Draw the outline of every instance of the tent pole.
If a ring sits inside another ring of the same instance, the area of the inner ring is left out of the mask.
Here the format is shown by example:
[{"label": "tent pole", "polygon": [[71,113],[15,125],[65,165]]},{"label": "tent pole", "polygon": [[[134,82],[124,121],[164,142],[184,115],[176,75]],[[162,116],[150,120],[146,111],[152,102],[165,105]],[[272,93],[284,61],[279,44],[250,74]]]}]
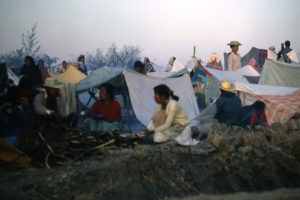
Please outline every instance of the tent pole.
[{"label": "tent pole", "polygon": [[193,57],[195,57],[196,50],[196,46],[194,46],[193,53]]}]

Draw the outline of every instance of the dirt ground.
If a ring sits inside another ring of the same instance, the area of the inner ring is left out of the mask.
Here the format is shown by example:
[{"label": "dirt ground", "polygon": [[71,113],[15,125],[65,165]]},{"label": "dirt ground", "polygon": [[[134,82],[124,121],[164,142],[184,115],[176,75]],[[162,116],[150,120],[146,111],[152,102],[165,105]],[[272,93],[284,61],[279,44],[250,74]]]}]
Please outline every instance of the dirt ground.
[{"label": "dirt ground", "polygon": [[[278,195],[284,195],[293,199],[299,199],[299,189],[275,190],[281,188],[300,188],[300,120],[290,120],[286,125],[276,124],[269,128],[258,127],[255,131],[248,129],[242,129],[235,127],[228,128],[219,124],[215,124],[210,131],[207,139],[192,147],[179,146],[174,142],[157,145],[143,145],[137,144],[125,148],[115,145],[108,146],[94,151],[92,155],[83,158],[77,161],[71,161],[67,164],[49,169],[42,167],[33,167],[24,169],[6,168],[0,169],[0,193],[1,199],[17,199],[21,200],[50,199],[90,200],[99,199],[162,199],[167,198],[190,199],[253,199],[257,196],[267,194],[259,192],[277,190],[270,193],[270,199],[283,199]],[[252,192],[247,196],[241,196],[241,192]],[[227,194],[231,193],[240,193],[233,197]],[[213,196],[203,194],[215,194]]]}]

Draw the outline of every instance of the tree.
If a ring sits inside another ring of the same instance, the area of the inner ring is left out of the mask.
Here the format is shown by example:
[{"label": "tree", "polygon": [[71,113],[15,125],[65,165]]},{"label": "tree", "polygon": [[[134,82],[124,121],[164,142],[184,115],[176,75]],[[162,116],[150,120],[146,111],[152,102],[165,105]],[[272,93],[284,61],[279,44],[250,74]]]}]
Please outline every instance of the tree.
[{"label": "tree", "polygon": [[36,22],[31,29],[31,30],[26,32],[26,35],[24,32],[22,35],[22,45],[20,48],[10,52],[0,55],[0,59],[5,61],[8,67],[13,66],[13,65],[18,67],[21,68],[24,63],[24,60],[25,56],[31,56],[36,60],[44,60],[45,66],[50,66],[58,61],[58,57],[52,57],[47,54],[42,52],[41,49],[41,45],[40,45],[38,40],[36,30],[37,26]]},{"label": "tree", "polygon": [[130,46],[124,45],[122,49],[118,51],[118,48],[116,44],[112,44],[107,50],[105,54],[105,56],[101,49],[97,49],[95,54],[89,53],[86,54],[86,63],[89,68],[94,69],[105,66],[116,67],[132,67],[135,61],[140,60],[142,50],[138,47],[134,46]]}]

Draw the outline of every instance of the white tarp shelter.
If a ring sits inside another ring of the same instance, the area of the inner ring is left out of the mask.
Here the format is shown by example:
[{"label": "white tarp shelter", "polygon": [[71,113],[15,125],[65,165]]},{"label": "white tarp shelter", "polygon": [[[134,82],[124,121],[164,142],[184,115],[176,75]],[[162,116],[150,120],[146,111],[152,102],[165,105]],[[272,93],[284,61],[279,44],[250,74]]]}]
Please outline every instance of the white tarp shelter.
[{"label": "white tarp shelter", "polygon": [[165,84],[172,90],[173,90],[175,95],[179,96],[179,100],[178,103],[182,106],[186,113],[189,120],[191,120],[196,117],[199,113],[198,107],[196,101],[191,82],[189,75],[187,73],[182,76],[173,78],[167,78],[163,79],[147,76],[128,70],[124,70],[123,73],[124,74],[129,92],[132,105],[137,118],[146,126],[150,123],[150,119],[156,111],[156,104],[154,100],[154,92],[153,88],[160,84]]},{"label": "white tarp shelter", "polygon": [[205,69],[220,81],[224,80],[224,79],[228,80],[233,83],[237,81],[245,83],[248,83],[247,78],[246,80],[245,76],[259,77],[260,75],[252,66],[248,65],[245,66],[235,71],[225,71],[217,70],[206,67],[203,68]]},{"label": "white tarp shelter", "polygon": [[[196,117],[199,113],[190,78],[188,73],[183,73],[179,71],[178,73],[170,73],[168,77],[160,78],[148,76],[132,71],[134,70],[106,67],[102,67],[95,71],[84,79],[75,85],[76,92],[82,92],[91,88],[96,87],[103,83],[113,79],[118,75],[123,74],[125,78],[127,87],[129,91],[130,98],[133,109],[137,118],[140,122],[146,126],[148,125],[152,116],[156,111],[156,104],[154,98],[154,93],[153,88],[157,85],[161,84],[165,84],[169,86],[180,99],[178,103],[182,106],[190,120]],[[177,76],[179,72],[182,76],[170,78],[170,76]]]},{"label": "white tarp shelter", "polygon": [[282,86],[289,87],[295,87],[300,88],[300,64],[292,64],[271,60],[266,60],[263,69],[259,82],[259,84],[264,85]]},{"label": "white tarp shelter", "polygon": [[300,88],[285,87],[279,86],[260,85],[258,84],[252,84],[246,83],[236,82],[234,83],[235,87],[235,90],[239,92],[240,92],[240,98],[244,106],[245,105],[249,105],[255,102],[256,99],[255,98],[256,95],[285,95],[294,92]]}]

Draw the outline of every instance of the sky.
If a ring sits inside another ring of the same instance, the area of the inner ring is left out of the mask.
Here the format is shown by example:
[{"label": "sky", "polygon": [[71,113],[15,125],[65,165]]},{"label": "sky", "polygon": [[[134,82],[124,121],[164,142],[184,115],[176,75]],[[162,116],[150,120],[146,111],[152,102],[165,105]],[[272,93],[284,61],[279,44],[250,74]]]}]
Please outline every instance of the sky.
[{"label": "sky", "polygon": [[21,35],[28,30],[37,22],[37,35],[43,51],[52,56],[58,57],[62,60],[69,60],[87,52],[95,52],[97,48],[105,50],[114,43],[120,48],[124,45],[139,46],[142,50],[142,56],[147,56],[158,65],[166,65],[170,57],[174,56],[185,65],[193,54],[193,47],[196,46],[196,56],[206,62],[211,53],[216,52],[223,58],[223,52],[229,52],[230,48],[226,44],[233,40],[237,40],[242,43],[239,51],[242,57],[253,47],[267,49],[274,44],[278,52],[280,48],[280,44],[287,40],[291,40],[291,46],[296,52],[300,53],[300,1],[295,0],[160,0],[25,0],[0,0],[0,54],[13,50],[21,46]]}]

